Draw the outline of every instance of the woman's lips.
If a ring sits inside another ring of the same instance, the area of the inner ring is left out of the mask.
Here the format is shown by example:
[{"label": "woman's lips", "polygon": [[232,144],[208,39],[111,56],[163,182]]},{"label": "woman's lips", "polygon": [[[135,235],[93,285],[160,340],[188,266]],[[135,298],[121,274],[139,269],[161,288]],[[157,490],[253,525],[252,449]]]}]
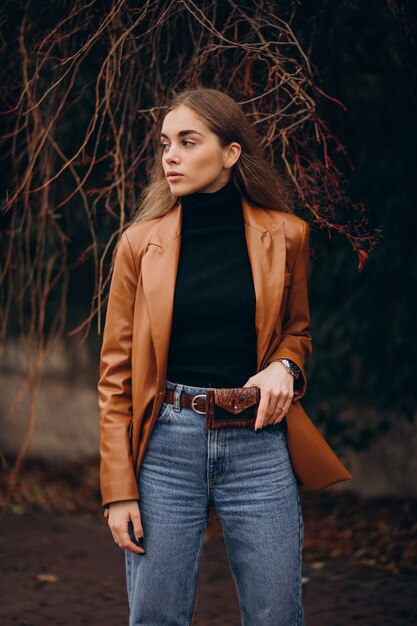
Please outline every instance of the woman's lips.
[{"label": "woman's lips", "polygon": [[178,174],[169,174],[171,175],[167,175],[168,180],[172,181],[173,182],[180,180],[183,176],[184,175]]}]

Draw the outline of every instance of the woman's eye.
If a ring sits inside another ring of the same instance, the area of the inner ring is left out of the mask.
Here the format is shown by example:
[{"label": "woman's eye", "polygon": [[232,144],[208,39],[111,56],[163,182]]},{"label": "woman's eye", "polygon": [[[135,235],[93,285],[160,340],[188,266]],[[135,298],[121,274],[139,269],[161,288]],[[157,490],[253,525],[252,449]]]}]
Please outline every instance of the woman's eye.
[{"label": "woman's eye", "polygon": [[[190,146],[194,145],[194,142],[187,140],[183,140],[182,144],[189,144]],[[169,145],[165,143],[160,143],[159,145],[161,149],[166,149],[164,148],[169,147]]]}]

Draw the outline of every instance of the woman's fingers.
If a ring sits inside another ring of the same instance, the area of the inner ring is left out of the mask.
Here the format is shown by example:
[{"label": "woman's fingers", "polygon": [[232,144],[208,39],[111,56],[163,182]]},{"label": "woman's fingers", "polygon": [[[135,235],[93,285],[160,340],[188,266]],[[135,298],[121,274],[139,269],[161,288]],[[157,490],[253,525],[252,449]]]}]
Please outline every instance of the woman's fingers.
[{"label": "woman's fingers", "polygon": [[291,405],[293,396],[293,391],[290,389],[280,390],[279,392],[275,392],[271,389],[261,389],[261,398],[258,409],[256,422],[255,423],[255,429],[262,428],[270,424],[277,424],[283,420]]},{"label": "woman's fingers", "polygon": [[292,392],[288,392],[280,396],[279,396],[277,400],[274,414],[273,423],[276,424],[282,421],[287,413],[291,405],[293,396],[294,395]]},{"label": "woman's fingers", "polygon": [[135,533],[132,521],[130,520],[127,525],[127,538],[126,535],[126,530],[123,534],[123,544],[121,547],[129,550],[136,553],[143,553],[145,552],[143,544],[144,541],[143,536],[143,532],[139,531]]},{"label": "woman's fingers", "polygon": [[135,538],[133,533],[129,534],[129,522],[125,521],[123,524],[113,527],[112,531],[114,539],[117,544],[121,549],[128,550],[134,553],[141,554],[145,552],[144,548],[139,546],[134,543],[131,537]]},{"label": "woman's fingers", "polygon": [[144,548],[144,538],[143,527],[142,529],[139,507],[138,507],[137,511],[131,514],[131,520],[128,525],[128,530],[131,541],[135,544],[139,544],[139,548]]},{"label": "woman's fingers", "polygon": [[131,502],[126,500],[126,503],[123,502],[111,504],[108,522],[115,543],[121,548],[137,554],[143,554],[145,551],[138,541],[140,537],[143,544],[143,532],[139,508],[137,501]]},{"label": "woman's fingers", "polygon": [[265,388],[261,388],[261,397],[259,402],[255,424],[254,426],[255,430],[260,429],[267,425],[270,421],[274,414],[274,410],[275,408],[272,402],[273,399],[272,394],[273,393],[272,389]]}]

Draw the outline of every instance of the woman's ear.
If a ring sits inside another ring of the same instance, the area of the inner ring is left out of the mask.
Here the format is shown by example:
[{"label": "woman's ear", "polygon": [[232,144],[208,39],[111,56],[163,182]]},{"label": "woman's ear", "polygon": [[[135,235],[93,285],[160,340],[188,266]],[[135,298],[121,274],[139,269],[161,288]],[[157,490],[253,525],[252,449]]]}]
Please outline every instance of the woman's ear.
[{"label": "woman's ear", "polygon": [[228,145],[225,161],[225,167],[231,168],[229,167],[231,167],[236,163],[240,156],[241,152],[241,146],[238,142],[233,142]]}]

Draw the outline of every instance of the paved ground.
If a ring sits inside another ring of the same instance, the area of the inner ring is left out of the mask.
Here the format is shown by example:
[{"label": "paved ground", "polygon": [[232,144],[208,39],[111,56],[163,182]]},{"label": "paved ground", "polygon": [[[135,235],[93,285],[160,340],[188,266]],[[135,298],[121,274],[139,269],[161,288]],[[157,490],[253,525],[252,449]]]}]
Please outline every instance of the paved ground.
[{"label": "paved ground", "polygon": [[[127,600],[125,588],[123,553],[114,543],[104,519],[91,514],[61,514],[41,512],[28,512],[21,514],[7,513],[0,523],[1,570],[0,575],[0,625],[5,626],[80,626],[86,624],[97,626],[121,626],[127,624]],[[417,573],[393,573],[366,566],[358,566],[336,559],[316,561],[305,559],[304,603],[307,626],[350,626],[358,624],[366,626],[402,626],[417,624]],[[196,626],[240,626],[239,608],[223,542],[218,536],[209,534],[205,543],[201,565]]]}]

